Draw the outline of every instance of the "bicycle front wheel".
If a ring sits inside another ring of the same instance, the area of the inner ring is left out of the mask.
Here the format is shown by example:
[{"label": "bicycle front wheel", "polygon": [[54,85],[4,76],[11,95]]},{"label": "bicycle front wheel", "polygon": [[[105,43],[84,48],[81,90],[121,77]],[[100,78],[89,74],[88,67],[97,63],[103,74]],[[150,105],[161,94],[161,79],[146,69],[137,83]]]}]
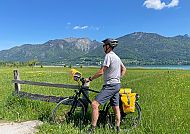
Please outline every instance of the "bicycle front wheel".
[{"label": "bicycle front wheel", "polygon": [[67,123],[71,123],[71,122],[75,124],[82,123],[84,119],[85,113],[85,108],[84,103],[80,100],[82,99],[79,99],[75,101],[73,97],[69,97],[67,98],[66,98],[59,102],[53,110],[52,113],[52,121],[55,123],[62,123],[66,122]]}]

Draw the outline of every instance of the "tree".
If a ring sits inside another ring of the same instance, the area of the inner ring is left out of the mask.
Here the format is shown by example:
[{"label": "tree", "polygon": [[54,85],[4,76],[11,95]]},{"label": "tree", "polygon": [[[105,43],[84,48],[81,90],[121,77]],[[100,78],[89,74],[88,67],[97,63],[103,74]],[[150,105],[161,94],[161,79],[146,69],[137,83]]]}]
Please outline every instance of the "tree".
[{"label": "tree", "polygon": [[72,65],[70,63],[69,68],[72,68]]},{"label": "tree", "polygon": [[39,62],[37,59],[33,59],[33,60],[28,61],[28,66],[32,67],[36,66]]}]

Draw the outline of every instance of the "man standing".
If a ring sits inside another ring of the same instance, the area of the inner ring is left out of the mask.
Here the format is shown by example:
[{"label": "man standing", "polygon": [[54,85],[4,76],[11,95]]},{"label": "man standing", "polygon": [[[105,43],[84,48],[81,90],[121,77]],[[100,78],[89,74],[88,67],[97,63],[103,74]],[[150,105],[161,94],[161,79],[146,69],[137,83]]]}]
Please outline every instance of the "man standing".
[{"label": "man standing", "polygon": [[103,105],[104,104],[109,100],[110,100],[110,103],[116,115],[116,128],[118,133],[120,130],[120,118],[119,99],[120,79],[125,73],[126,71],[126,69],[119,57],[113,52],[113,49],[118,45],[118,41],[117,40],[108,38],[102,41],[104,43],[103,46],[104,51],[106,54],[103,64],[103,65],[100,70],[91,77],[87,78],[86,81],[92,81],[102,75],[104,75],[104,84],[101,91],[92,102],[91,107],[92,105],[92,116],[91,127],[91,131],[94,131],[96,126],[99,115],[99,105]]}]

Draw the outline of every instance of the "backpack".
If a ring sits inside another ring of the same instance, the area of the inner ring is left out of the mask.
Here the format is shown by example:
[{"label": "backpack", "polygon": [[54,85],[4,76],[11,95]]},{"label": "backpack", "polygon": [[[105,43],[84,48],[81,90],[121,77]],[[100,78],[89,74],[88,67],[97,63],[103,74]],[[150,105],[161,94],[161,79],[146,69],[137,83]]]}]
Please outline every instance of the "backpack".
[{"label": "backpack", "polygon": [[122,104],[122,109],[124,113],[135,112],[135,105],[136,97],[136,93],[132,93],[130,88],[121,88],[119,92],[120,93],[120,97]]}]

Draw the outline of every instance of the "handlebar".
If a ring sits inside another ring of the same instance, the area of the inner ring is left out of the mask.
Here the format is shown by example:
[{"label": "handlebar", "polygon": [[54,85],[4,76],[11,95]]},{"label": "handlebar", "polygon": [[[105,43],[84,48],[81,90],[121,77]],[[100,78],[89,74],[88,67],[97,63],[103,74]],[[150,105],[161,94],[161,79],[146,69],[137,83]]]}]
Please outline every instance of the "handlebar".
[{"label": "handlebar", "polygon": [[85,86],[85,82],[86,83],[84,78],[80,78],[80,80],[83,86],[84,84]]},{"label": "handlebar", "polygon": [[79,83],[80,81],[82,84],[82,88],[87,90],[90,91],[97,93],[99,93],[99,91],[94,91],[96,90],[89,89],[90,81],[88,82],[85,81],[85,78],[83,78],[81,73],[75,69],[71,69],[71,73],[73,77],[73,79]]},{"label": "handlebar", "polygon": [[101,93],[99,91],[93,90],[89,88],[90,82],[89,80],[89,82],[85,82],[85,80],[86,79],[82,78],[80,80],[82,83],[82,88],[86,90],[91,91],[97,93]]}]

